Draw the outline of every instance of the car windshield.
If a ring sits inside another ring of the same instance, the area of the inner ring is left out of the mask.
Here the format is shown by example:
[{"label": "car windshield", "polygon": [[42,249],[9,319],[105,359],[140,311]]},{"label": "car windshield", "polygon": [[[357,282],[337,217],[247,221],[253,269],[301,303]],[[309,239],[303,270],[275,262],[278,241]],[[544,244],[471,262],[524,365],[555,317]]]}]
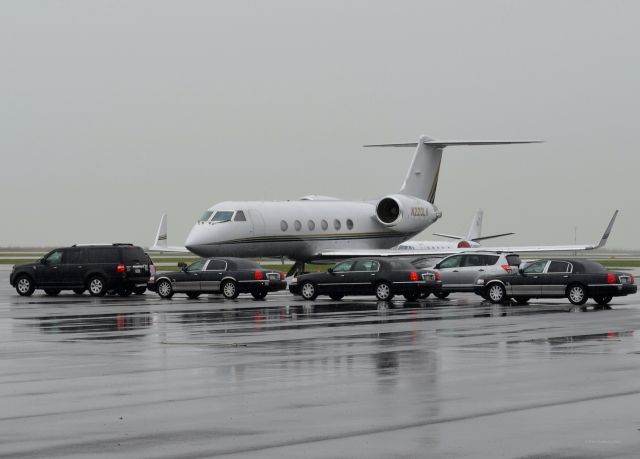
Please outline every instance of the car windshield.
[{"label": "car windshield", "polygon": [[200,218],[199,221],[208,221],[211,216],[214,213],[211,211],[205,211]]},{"label": "car windshield", "polygon": [[234,213],[234,211],[216,211],[212,219],[212,222],[225,222],[230,221]]}]

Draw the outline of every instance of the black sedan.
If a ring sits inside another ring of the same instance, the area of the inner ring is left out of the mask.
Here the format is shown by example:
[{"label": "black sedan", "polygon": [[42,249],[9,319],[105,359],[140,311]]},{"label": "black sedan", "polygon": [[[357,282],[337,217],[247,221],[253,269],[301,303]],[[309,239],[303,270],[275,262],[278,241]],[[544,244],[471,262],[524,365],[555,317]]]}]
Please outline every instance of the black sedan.
[{"label": "black sedan", "polygon": [[262,299],[270,292],[286,289],[285,274],[263,269],[257,262],[239,258],[207,258],[198,260],[187,266],[184,262],[178,264],[183,268],[179,271],[158,273],[149,281],[148,290],[157,292],[162,298],[170,298],[176,293],[186,293],[192,300],[204,293],[222,293],[226,299],[234,299],[241,293],[250,293],[257,299]]},{"label": "black sedan", "polygon": [[637,289],[633,275],[620,272],[611,272],[599,263],[583,259],[544,259],[521,265],[517,273],[485,275],[477,279],[474,288],[475,293],[484,297],[493,303],[500,303],[508,299],[512,298],[521,304],[526,304],[530,298],[567,298],[573,305],[583,305],[590,298],[600,305],[606,305],[616,296],[623,296],[636,293]]},{"label": "black sedan", "polygon": [[379,300],[390,301],[397,294],[403,294],[407,300],[415,300],[422,294],[427,294],[437,289],[440,285],[435,271],[419,271],[407,261],[381,258],[359,258],[342,261],[323,273],[314,273],[304,274],[293,279],[289,287],[292,293],[301,295],[305,300],[313,300],[319,295],[327,295],[336,301],[347,295],[370,295],[375,294]]}]

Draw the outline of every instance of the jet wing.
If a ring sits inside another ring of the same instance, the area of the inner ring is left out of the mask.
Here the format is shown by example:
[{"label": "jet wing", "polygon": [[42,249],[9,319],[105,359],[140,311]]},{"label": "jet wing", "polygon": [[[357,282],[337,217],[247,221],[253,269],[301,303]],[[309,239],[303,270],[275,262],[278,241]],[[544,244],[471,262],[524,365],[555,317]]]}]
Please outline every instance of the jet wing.
[{"label": "jet wing", "polygon": [[191,253],[186,247],[172,246],[167,246],[167,239],[168,235],[167,230],[167,215],[163,214],[161,218],[153,245],[149,247],[148,251],[157,252],[184,253]]},{"label": "jet wing", "polygon": [[443,256],[464,252],[509,252],[524,253],[547,252],[566,252],[594,250],[605,246],[616,218],[619,211],[616,210],[599,242],[595,244],[573,245],[552,245],[546,246],[542,245],[532,246],[495,246],[491,247],[487,246],[471,248],[454,248],[439,250],[401,250],[385,249],[377,250],[373,249],[353,250],[335,250],[318,253],[313,261],[362,257],[400,257]]}]

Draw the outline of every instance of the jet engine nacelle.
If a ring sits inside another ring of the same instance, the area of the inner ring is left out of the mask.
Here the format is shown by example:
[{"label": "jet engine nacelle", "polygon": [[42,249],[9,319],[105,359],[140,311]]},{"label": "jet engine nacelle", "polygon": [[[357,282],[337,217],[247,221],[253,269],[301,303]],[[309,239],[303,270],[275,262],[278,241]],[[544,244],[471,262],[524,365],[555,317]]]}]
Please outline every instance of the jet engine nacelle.
[{"label": "jet engine nacelle", "polygon": [[437,220],[441,215],[435,206],[427,201],[414,197],[399,194],[386,196],[377,203],[375,211],[377,220],[383,225],[399,232],[408,232],[421,231],[429,225]]}]

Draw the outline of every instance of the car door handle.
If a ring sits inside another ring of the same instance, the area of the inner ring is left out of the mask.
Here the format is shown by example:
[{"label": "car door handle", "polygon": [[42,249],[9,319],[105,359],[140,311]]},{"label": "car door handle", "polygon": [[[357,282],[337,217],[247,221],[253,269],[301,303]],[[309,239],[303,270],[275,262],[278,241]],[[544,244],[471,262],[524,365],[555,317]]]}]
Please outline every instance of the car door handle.
[{"label": "car door handle", "polygon": [[480,272],[484,272],[486,270],[482,269],[477,270]]},{"label": "car door handle", "polygon": [[454,271],[451,271],[455,273],[460,271],[456,270],[453,270]]},{"label": "car door handle", "polygon": [[78,266],[79,270],[80,269],[84,267],[81,265]]},{"label": "car door handle", "polygon": [[533,276],[534,279],[538,279],[540,277],[538,276]]},{"label": "car door handle", "polygon": [[563,275],[563,278],[569,278],[569,275]]}]

